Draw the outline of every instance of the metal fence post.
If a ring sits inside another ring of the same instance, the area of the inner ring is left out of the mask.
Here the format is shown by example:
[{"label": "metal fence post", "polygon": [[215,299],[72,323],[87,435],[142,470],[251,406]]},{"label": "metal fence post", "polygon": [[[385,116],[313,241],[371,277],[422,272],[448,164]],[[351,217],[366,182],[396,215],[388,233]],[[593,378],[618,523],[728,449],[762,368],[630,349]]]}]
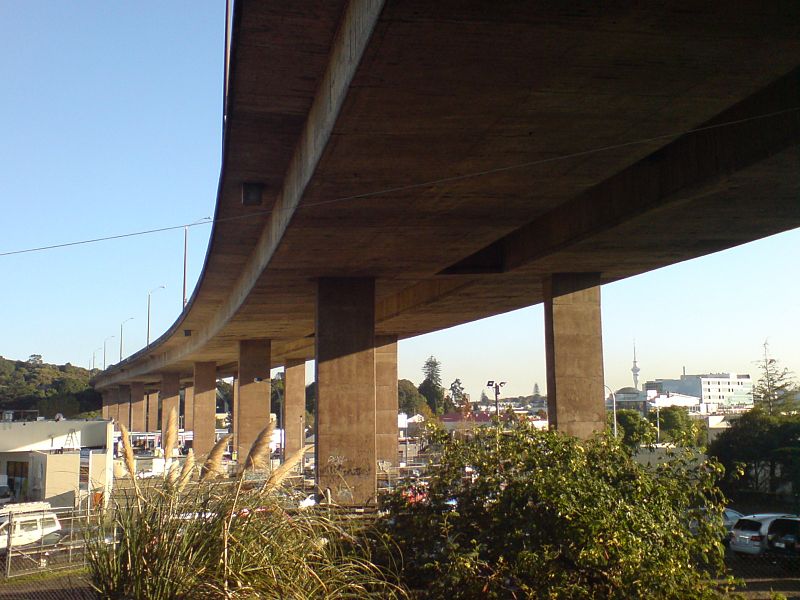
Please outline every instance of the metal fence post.
[{"label": "metal fence post", "polygon": [[10,576],[11,568],[11,563],[12,555],[11,557],[12,548],[13,530],[15,525],[14,520],[14,513],[10,511],[9,516],[8,525],[7,542],[5,560],[6,560],[5,569],[5,576],[7,580]]}]

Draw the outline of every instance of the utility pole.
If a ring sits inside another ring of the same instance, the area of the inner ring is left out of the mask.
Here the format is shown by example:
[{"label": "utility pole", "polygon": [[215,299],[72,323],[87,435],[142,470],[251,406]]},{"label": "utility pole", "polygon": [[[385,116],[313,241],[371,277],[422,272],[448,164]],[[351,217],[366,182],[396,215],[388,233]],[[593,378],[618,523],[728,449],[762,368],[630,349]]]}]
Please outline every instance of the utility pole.
[{"label": "utility pole", "polygon": [[495,403],[496,415],[499,421],[499,398],[500,388],[508,382],[502,381],[502,382],[491,380],[487,381],[487,387],[494,389],[495,399]]}]

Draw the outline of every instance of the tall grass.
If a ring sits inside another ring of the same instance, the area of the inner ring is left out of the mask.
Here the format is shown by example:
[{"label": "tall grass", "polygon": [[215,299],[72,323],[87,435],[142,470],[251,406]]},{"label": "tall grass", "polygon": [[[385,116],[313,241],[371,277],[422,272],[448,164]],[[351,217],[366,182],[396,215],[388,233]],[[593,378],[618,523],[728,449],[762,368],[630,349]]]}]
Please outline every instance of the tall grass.
[{"label": "tall grass", "polygon": [[[319,599],[402,598],[406,596],[393,577],[373,564],[355,522],[343,520],[322,511],[298,511],[285,506],[286,491],[275,484],[257,486],[244,479],[244,471],[234,480],[215,480],[189,481],[193,468],[187,468],[172,482],[169,477],[127,488],[108,510],[105,528],[115,536],[94,535],[87,540],[90,578],[94,588],[102,598],[139,600],[272,598],[292,600]],[[258,466],[265,452],[256,441],[248,465]],[[217,472],[213,461],[203,473]]]}]

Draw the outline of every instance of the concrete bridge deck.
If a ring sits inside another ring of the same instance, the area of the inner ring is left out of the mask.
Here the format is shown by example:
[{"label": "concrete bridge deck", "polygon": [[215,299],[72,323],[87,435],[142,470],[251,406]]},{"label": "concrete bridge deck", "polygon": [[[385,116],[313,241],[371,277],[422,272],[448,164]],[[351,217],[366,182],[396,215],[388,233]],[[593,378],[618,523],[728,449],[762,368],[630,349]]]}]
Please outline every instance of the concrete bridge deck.
[{"label": "concrete bridge deck", "polygon": [[[216,216],[202,277],[185,311],[165,335],[96,378],[100,390],[133,383],[160,388],[164,374],[191,381],[198,363],[212,363],[217,376],[240,372],[241,341],[269,340],[269,367],[293,364],[319,354],[321,281],[369,280],[375,289],[362,292],[374,312],[371,336],[401,339],[553,299],[554,288],[569,294],[800,226],[798,143],[800,139],[800,5],[790,2],[737,5],[670,1],[657,6],[571,2],[306,1],[292,4],[239,0],[234,4],[222,162]],[[256,204],[243,204],[243,184],[259,184]],[[342,337],[347,330],[334,327],[330,335]],[[365,342],[352,340],[354,352]]]}]

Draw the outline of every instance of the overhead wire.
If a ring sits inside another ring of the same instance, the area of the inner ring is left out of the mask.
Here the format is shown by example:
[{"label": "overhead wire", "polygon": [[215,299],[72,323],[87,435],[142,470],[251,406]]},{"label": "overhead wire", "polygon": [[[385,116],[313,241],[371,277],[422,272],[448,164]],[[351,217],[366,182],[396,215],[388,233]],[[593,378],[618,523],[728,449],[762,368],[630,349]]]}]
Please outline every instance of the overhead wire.
[{"label": "overhead wire", "polygon": [[676,133],[666,134],[619,143],[551,157],[446,177],[368,192],[302,204],[295,207],[280,209],[273,208],[253,211],[244,214],[217,218],[207,217],[188,223],[82,240],[10,251],[0,252],[0,257],[30,253],[148,235],[203,225],[221,223],[270,214],[279,210],[294,210],[379,196],[450,183],[572,159],[633,146],[671,139],[702,132],[769,118],[800,111],[800,105],[777,111],[695,128]]}]

